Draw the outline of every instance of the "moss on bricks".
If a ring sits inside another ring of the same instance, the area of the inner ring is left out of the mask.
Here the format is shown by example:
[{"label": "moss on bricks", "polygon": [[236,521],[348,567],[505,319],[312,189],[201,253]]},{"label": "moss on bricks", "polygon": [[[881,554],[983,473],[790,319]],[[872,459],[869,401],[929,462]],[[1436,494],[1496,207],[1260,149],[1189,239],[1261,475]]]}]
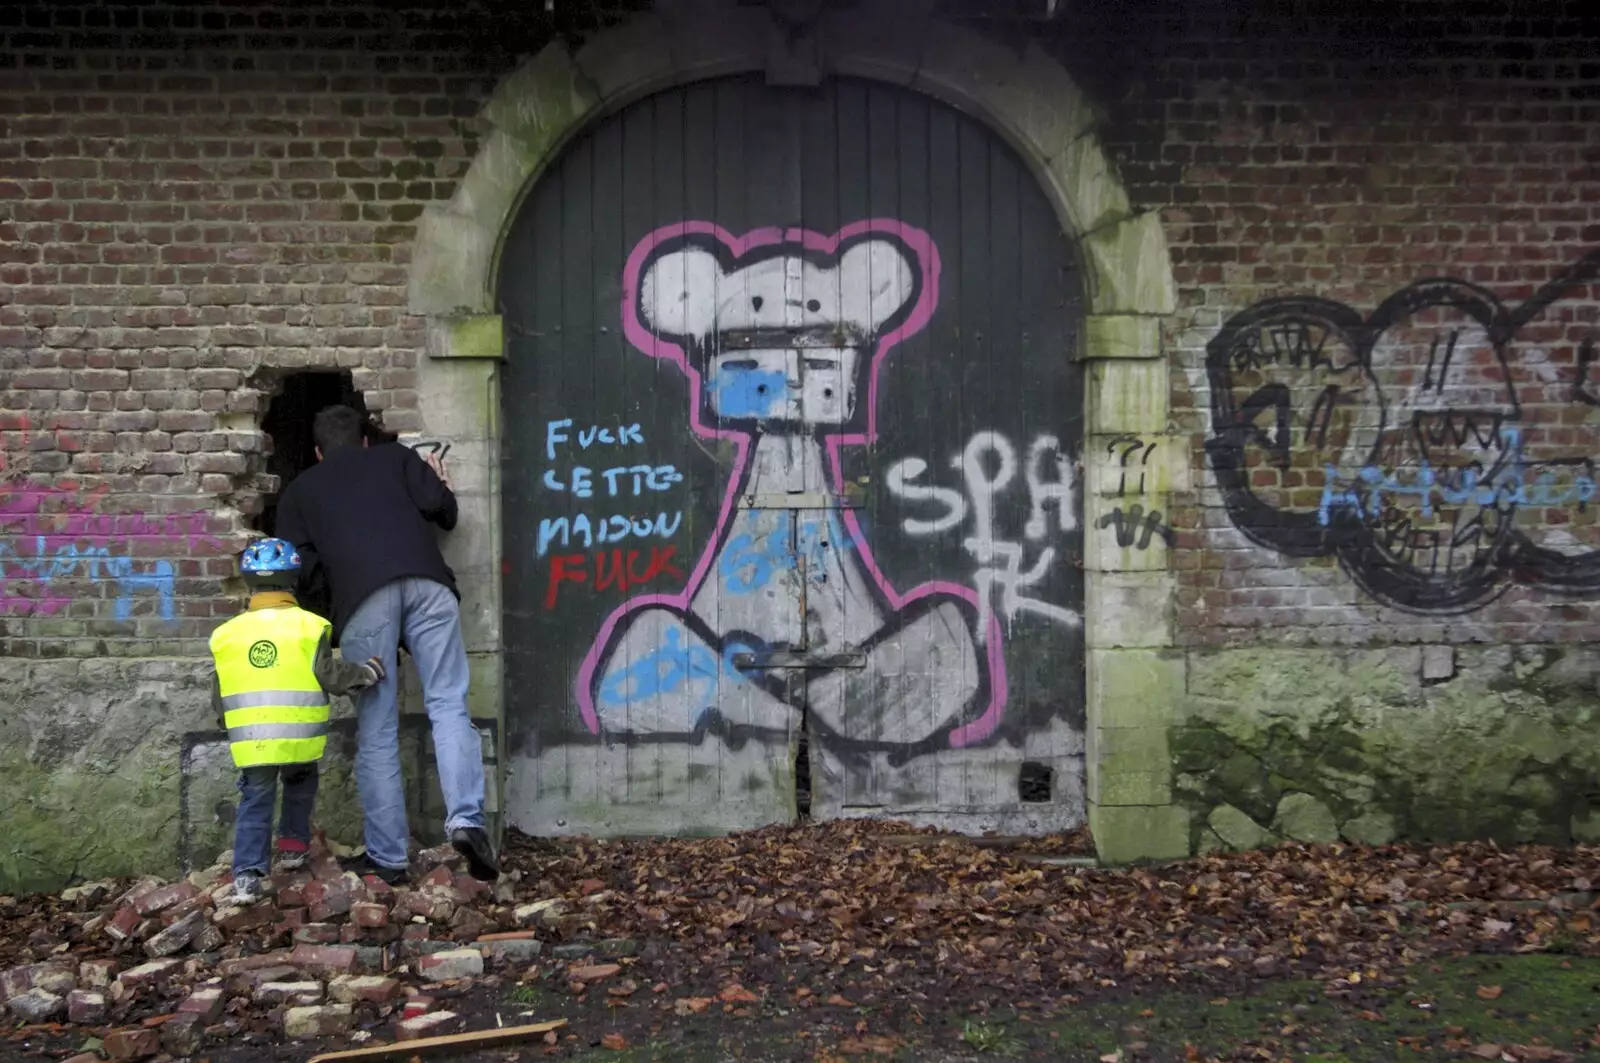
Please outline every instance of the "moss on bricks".
[{"label": "moss on bricks", "polygon": [[114,764],[62,766],[50,771],[28,760],[13,748],[0,749],[0,821],[5,823],[4,839],[0,841],[0,891],[57,890],[73,879],[149,873],[168,875],[176,871],[180,807],[177,757],[131,756]]},{"label": "moss on bricks", "polygon": [[1416,650],[1338,651],[1232,650],[1191,657],[1188,713],[1170,732],[1176,801],[1192,811],[1191,844],[1214,844],[1212,813],[1223,806],[1249,817],[1264,832],[1325,841],[1331,822],[1348,841],[1493,839],[1505,843],[1532,842],[1567,844],[1587,832],[1600,796],[1600,705],[1592,686],[1599,658],[1591,653],[1545,647],[1499,647],[1463,651],[1460,671],[1446,683],[1421,685]]}]

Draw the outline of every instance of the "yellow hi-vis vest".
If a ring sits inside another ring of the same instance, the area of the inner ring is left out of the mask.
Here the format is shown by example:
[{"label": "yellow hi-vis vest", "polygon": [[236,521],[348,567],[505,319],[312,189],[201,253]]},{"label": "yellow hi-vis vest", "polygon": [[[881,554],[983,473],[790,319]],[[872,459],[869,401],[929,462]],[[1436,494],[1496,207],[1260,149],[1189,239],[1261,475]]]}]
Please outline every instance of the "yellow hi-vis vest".
[{"label": "yellow hi-vis vest", "polygon": [[216,629],[210,641],[234,763],[239,768],[266,765],[313,763],[323,756],[330,717],[330,700],[315,677],[313,664],[321,637],[331,627],[327,621],[296,606],[260,608],[241,614]]}]

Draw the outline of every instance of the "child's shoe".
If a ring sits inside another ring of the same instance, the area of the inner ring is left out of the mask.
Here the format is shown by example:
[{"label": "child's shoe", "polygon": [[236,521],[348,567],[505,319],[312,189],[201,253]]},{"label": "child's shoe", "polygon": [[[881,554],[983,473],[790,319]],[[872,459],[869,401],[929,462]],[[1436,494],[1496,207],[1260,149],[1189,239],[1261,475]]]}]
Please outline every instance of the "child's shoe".
[{"label": "child's shoe", "polygon": [[277,870],[292,871],[301,869],[306,866],[309,854],[309,846],[306,842],[288,838],[280,838],[277,842],[278,855],[277,862]]},{"label": "child's shoe", "polygon": [[258,872],[246,871],[238,874],[234,879],[232,892],[228,895],[227,903],[237,906],[249,906],[260,902],[263,896],[262,877]]}]

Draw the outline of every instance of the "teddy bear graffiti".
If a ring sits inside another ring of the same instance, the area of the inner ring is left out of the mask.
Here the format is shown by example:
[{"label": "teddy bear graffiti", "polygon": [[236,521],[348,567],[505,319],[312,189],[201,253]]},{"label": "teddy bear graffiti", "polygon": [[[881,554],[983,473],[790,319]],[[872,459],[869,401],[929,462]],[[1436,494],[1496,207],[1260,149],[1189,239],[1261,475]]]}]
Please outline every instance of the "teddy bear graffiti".
[{"label": "teddy bear graffiti", "polygon": [[[996,620],[981,620],[973,588],[935,581],[901,592],[881,573],[852,510],[842,505],[841,448],[875,439],[877,370],[894,345],[926,326],[938,299],[938,252],[926,234],[895,220],[858,221],[831,236],[804,230],[761,229],[738,237],[710,223],[687,222],[654,232],[634,248],[624,272],[623,331],[640,352],[676,365],[690,381],[690,423],[697,435],[731,442],[737,456],[713,535],[679,594],[650,594],[630,599],[607,617],[580,668],[574,693],[590,730],[683,735],[709,720],[735,721],[748,732],[784,734],[801,700],[822,732],[860,744],[899,747],[932,741],[960,746],[992,734],[1005,701],[1005,670]],[[794,650],[825,661],[830,654],[860,654],[857,667],[810,666],[798,688],[768,670],[737,667],[738,656]]]}]

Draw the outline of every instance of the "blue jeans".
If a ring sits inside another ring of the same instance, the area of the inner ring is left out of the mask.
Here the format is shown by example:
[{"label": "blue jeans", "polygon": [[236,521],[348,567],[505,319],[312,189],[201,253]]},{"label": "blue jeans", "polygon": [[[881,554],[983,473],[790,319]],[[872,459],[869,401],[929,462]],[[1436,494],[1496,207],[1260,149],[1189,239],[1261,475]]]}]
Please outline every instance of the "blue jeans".
[{"label": "blue jeans", "polygon": [[312,763],[251,767],[242,769],[238,783],[240,798],[236,819],[233,869],[235,877],[246,871],[268,874],[270,870],[272,839],[272,820],[280,775],[283,783],[283,797],[279,825],[279,836],[309,843],[311,839],[311,817],[319,781],[318,764]]},{"label": "blue jeans", "polygon": [[483,827],[485,783],[481,738],[470,719],[466,700],[469,687],[468,665],[461,629],[459,603],[449,588],[428,579],[403,577],[373,592],[356,609],[341,632],[341,653],[347,661],[362,661],[376,655],[386,667],[385,680],[356,694],[358,720],[357,783],[364,816],[365,845],[372,862],[391,869],[407,868],[409,831],[401,771],[397,699],[397,648],[402,636],[419,672],[435,749],[436,764],[446,806],[446,832],[462,827]]}]

